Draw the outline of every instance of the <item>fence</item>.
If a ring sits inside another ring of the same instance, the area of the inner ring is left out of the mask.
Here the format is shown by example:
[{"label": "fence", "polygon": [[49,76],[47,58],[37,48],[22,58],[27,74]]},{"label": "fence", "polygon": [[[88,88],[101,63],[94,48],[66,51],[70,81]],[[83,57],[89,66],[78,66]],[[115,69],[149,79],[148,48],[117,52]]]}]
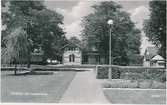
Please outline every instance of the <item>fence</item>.
[{"label": "fence", "polygon": [[97,65],[96,68],[96,77],[99,79],[106,79],[108,78],[109,68],[110,66],[112,71],[111,73],[112,79],[128,79],[132,80],[145,79],[161,81],[166,81],[166,68],[149,67],[135,66],[124,66],[110,65],[112,66],[108,65]]}]

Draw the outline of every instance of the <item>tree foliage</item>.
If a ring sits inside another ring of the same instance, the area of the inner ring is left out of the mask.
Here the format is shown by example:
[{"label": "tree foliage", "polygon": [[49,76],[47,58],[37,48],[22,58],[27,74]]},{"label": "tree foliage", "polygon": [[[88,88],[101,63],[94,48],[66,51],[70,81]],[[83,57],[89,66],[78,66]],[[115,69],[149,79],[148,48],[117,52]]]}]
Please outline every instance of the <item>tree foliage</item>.
[{"label": "tree foliage", "polygon": [[[52,58],[56,56],[58,56],[58,48],[62,46],[63,42],[64,39],[65,41],[64,33],[61,27],[63,19],[63,16],[54,11],[48,9],[44,6],[43,1],[30,0],[22,1],[16,1],[14,0],[10,1],[6,0],[3,4],[4,8],[6,6],[5,4],[9,3],[8,8],[9,8],[7,12],[2,12],[5,14],[2,14],[2,21],[6,26],[6,30],[3,31],[2,39],[2,43],[6,41],[4,40],[13,34],[10,34],[20,27],[25,32],[27,36],[26,37],[28,41],[29,45],[29,53],[33,52],[35,48],[36,49],[42,48],[42,49],[44,52],[44,58],[43,56],[44,61],[48,58]],[[6,47],[7,49],[8,44],[3,44],[4,49]],[[25,51],[21,52],[24,53],[24,52]]]},{"label": "tree foliage", "polygon": [[122,7],[118,4],[112,1],[108,1],[110,2],[102,2],[98,5],[95,5],[93,6],[94,12],[85,17],[84,18],[82,22],[83,29],[82,34],[83,39],[86,40],[87,44],[87,46],[91,47],[94,46],[98,49],[101,55],[105,56],[106,60],[106,64],[108,62],[109,48],[109,28],[110,28],[107,22],[111,18],[114,22],[112,26],[112,32],[111,37],[112,37],[111,41],[112,51],[112,57],[114,61],[114,64],[124,65],[128,65],[131,61],[130,56],[133,54],[138,54],[140,53],[139,48],[141,43],[140,42],[140,32],[135,26],[133,22],[132,22],[128,13],[122,10]]},{"label": "tree foliage", "polygon": [[144,27],[144,31],[146,34],[146,35],[149,39],[151,41],[157,46],[160,46],[160,55],[162,55],[165,59],[166,57],[166,1],[150,1],[149,5],[150,7],[150,18],[147,20],[145,20]]},{"label": "tree foliage", "polygon": [[6,37],[5,38],[5,44],[7,45],[6,48],[3,48],[2,57],[4,61],[2,62],[6,63],[10,63],[16,61],[17,61],[17,63],[21,62],[26,59],[22,59],[25,58],[26,58],[28,53],[28,51],[27,47],[29,46],[28,44],[26,32],[20,27],[16,29],[12,32],[11,33],[11,34]]},{"label": "tree foliage", "polygon": [[70,42],[81,46],[82,43],[81,40],[74,36],[69,39]]}]

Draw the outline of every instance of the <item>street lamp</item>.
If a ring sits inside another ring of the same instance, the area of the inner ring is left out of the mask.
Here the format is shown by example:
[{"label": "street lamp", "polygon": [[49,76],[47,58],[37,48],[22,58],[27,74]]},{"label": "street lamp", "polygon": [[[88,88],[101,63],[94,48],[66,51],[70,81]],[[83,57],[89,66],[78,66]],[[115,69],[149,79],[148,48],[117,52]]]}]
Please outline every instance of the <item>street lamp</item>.
[{"label": "street lamp", "polygon": [[[113,20],[111,19],[109,19],[108,22],[107,22],[110,27],[109,36],[109,65],[111,66],[111,61],[112,63],[111,59],[112,61],[111,56],[111,37],[112,27],[111,27],[113,24]],[[110,81],[112,78],[112,74],[111,76],[112,72],[112,68],[113,67],[109,67],[109,70],[108,77]]]}]

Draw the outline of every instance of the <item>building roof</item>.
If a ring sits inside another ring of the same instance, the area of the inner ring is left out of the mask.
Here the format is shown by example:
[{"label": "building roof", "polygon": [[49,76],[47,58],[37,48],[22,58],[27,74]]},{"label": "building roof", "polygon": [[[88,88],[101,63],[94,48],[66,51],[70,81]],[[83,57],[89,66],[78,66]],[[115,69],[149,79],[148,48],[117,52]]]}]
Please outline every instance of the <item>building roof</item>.
[{"label": "building roof", "polygon": [[145,58],[151,60],[152,58],[153,57],[158,54],[158,48],[156,47],[147,47],[145,51],[145,55],[144,53]]},{"label": "building roof", "polygon": [[69,46],[73,46],[74,48],[74,46],[79,48],[82,49],[82,48],[79,44],[75,44],[71,42],[69,42],[61,48],[59,49],[61,50]]},{"label": "building roof", "polygon": [[45,55],[41,52],[39,53],[31,53],[31,55],[36,56],[41,56]]},{"label": "building roof", "polygon": [[159,55],[157,55],[153,57],[152,60],[157,60],[155,61],[163,60],[165,59],[161,56]]}]

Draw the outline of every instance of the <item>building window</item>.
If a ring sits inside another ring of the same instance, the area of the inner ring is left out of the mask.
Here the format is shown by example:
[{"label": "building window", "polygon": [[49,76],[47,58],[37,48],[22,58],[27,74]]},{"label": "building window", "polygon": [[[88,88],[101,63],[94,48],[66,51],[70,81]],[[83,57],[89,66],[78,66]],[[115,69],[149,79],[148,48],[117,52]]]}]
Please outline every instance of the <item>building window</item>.
[{"label": "building window", "polygon": [[75,56],[76,55],[73,54],[69,55],[69,62],[75,62]]},{"label": "building window", "polygon": [[71,55],[69,55],[69,62],[71,62]]},{"label": "building window", "polygon": [[150,61],[150,59],[146,58],[146,61]]},{"label": "building window", "polygon": [[164,63],[159,63],[158,62],[159,66],[164,66]]}]

